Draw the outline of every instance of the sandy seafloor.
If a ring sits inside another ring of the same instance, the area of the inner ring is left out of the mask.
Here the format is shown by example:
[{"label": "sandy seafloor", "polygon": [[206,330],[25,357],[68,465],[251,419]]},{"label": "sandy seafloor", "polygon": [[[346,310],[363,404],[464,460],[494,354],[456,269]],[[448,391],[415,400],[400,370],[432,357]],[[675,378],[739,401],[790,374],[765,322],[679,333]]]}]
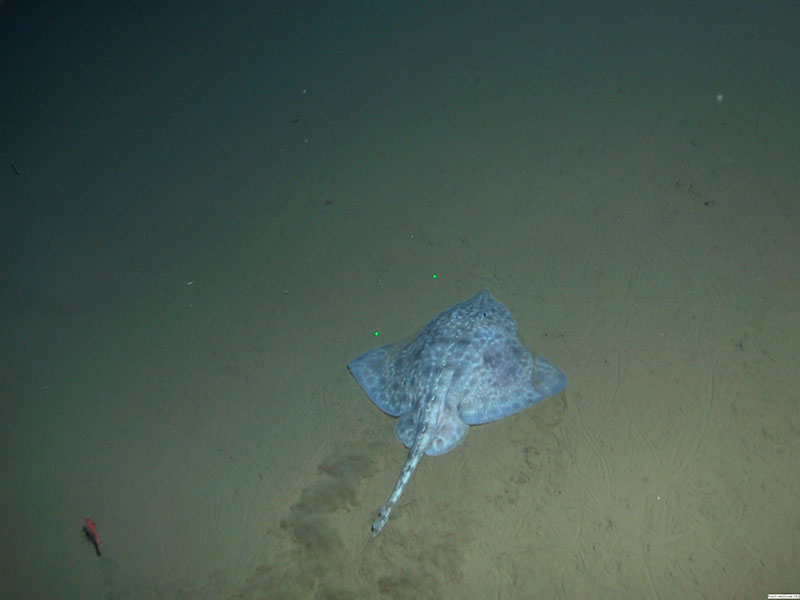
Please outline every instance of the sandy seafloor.
[{"label": "sandy seafloor", "polygon": [[[7,2],[0,10],[0,138],[2,385],[1,597],[106,599],[409,598],[756,598],[800,590],[800,98],[797,2],[640,3],[378,3],[109,3]],[[424,458],[382,534],[370,543],[370,526],[399,474],[407,452],[393,436],[394,421],[374,407],[346,370],[347,361],[378,344],[410,336],[436,314],[486,287],[515,314],[524,343],[562,367],[571,379],[567,391],[513,417],[472,429],[464,445],[444,456]],[[103,542],[99,558],[80,533],[85,515],[95,520]]]}]

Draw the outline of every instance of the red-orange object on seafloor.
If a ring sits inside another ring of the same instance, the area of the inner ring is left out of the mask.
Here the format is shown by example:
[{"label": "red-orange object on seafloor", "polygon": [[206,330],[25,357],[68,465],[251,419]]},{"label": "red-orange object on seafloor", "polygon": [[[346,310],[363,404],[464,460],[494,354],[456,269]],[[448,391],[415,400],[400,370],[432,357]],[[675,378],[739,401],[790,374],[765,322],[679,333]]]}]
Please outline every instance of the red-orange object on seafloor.
[{"label": "red-orange object on seafloor", "polygon": [[89,517],[85,517],[85,524],[82,529],[85,536],[91,542],[95,549],[97,556],[101,556],[100,548],[101,540],[100,540],[96,525]]}]

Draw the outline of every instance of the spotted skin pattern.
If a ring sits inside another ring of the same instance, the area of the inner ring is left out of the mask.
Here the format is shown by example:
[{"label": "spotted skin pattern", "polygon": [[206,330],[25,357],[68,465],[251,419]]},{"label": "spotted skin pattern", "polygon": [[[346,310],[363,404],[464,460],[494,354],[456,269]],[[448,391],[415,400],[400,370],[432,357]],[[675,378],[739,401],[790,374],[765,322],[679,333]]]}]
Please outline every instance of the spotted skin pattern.
[{"label": "spotted skin pattern", "polygon": [[454,306],[435,317],[412,339],[375,348],[350,362],[348,368],[367,395],[383,412],[398,419],[395,429],[396,438],[411,450],[394,489],[372,526],[373,539],[383,528],[424,453],[434,456],[448,452],[463,442],[470,426],[491,422],[516,413],[565,389],[568,379],[563,371],[542,357],[534,357],[518,338],[516,322],[508,309],[492,297],[489,291],[483,290],[471,299]]}]

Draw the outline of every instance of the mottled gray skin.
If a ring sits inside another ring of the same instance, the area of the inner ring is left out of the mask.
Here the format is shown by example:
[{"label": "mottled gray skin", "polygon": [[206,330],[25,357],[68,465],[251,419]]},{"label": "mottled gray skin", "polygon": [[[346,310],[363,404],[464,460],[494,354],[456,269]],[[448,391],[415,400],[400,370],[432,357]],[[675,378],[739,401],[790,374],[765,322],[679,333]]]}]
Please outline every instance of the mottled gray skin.
[{"label": "mottled gray skin", "polygon": [[567,377],[560,369],[541,357],[534,358],[518,339],[516,322],[508,309],[484,289],[471,299],[452,307],[431,320],[414,339],[373,349],[352,361],[347,367],[372,401],[384,412],[399,419],[395,428],[396,437],[411,450],[396,485],[372,526],[372,538],[380,532],[423,455],[439,455],[451,450],[463,441],[470,426],[494,421],[517,412],[563,390],[567,384]]}]

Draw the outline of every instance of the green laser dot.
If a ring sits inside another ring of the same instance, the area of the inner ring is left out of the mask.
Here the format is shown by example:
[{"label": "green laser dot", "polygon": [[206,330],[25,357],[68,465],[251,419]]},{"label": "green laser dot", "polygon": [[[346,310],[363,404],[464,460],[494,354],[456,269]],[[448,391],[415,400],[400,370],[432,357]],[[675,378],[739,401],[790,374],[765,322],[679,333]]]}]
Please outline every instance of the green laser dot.
[{"label": "green laser dot", "polygon": [[375,337],[377,337],[381,334],[380,333],[379,331],[375,331],[374,334]]}]

